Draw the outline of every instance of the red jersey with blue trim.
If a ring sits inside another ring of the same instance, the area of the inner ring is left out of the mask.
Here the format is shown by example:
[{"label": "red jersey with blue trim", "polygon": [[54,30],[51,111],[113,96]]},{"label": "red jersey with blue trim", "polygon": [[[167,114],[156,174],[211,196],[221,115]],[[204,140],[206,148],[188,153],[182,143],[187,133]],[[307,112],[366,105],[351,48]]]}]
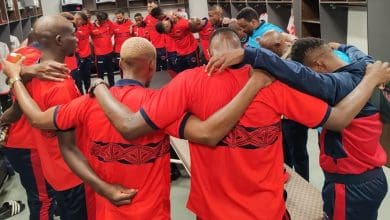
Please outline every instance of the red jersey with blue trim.
[{"label": "red jersey with blue trim", "polygon": [[335,132],[325,129],[322,130],[320,137],[320,164],[323,170],[329,173],[346,174],[360,174],[378,167],[381,167],[385,165],[387,161],[387,155],[380,143],[380,139],[383,125],[380,119],[379,113],[367,116],[355,118],[347,127],[340,132]]},{"label": "red jersey with blue trim", "polygon": [[121,47],[125,40],[126,40],[131,37],[130,28],[133,24],[130,19],[125,19],[122,23],[114,22],[113,25],[114,39],[115,43],[114,50],[115,53],[120,53],[120,51]]},{"label": "red jersey with blue trim", "polygon": [[[27,119],[25,115],[23,114],[20,119],[16,122],[10,125],[9,131],[9,135],[7,141],[6,146],[12,148],[17,148],[30,149],[35,148],[34,140],[32,137],[32,133],[34,129],[30,124]],[[26,46],[28,47],[19,48],[15,52],[25,56],[25,60],[23,61],[23,65],[27,66],[32,65],[38,63],[41,56],[41,51],[33,47]],[[28,91],[31,91],[31,80],[25,84]]]},{"label": "red jersey with blue trim", "polygon": [[166,48],[167,52],[175,52],[177,51],[176,47],[176,43],[174,39],[169,35],[166,35]]},{"label": "red jersey with blue trim", "polygon": [[159,20],[148,14],[144,19],[144,21],[146,24],[146,28],[149,34],[150,40],[152,44],[153,44],[155,48],[164,48],[165,46],[165,34],[159,34],[156,29],[155,26],[159,21]]},{"label": "red jersey with blue trim", "polygon": [[150,36],[148,30],[147,31],[146,27],[134,25],[132,27],[132,36],[138,37],[142,37],[146,39],[150,40]]},{"label": "red jersey with blue trim", "polygon": [[71,56],[66,56],[65,59],[64,63],[68,66],[66,67],[72,71],[77,69],[78,68],[77,59],[75,55]]},{"label": "red jersey with blue trim", "polygon": [[[127,219],[170,219],[170,172],[169,137],[160,131],[149,134],[136,139],[130,142],[124,139],[115,129],[107,118],[96,100],[87,96],[83,96],[67,104],[58,107],[55,114],[55,123],[59,130],[65,130],[73,128],[78,128],[87,134],[81,142],[86,147],[82,150],[86,155],[91,165],[97,174],[104,180],[110,183],[116,183],[122,185],[127,188],[133,188],[139,190],[130,205],[117,207],[104,198],[96,194],[96,207],[98,219],[110,220]],[[117,81],[115,86],[110,89],[111,93],[117,100],[126,105],[133,111],[137,111],[142,105],[154,95],[155,90],[145,89],[138,81],[127,79]],[[173,126],[174,130],[178,131],[177,126]]]},{"label": "red jersey with blue trim", "polygon": [[176,22],[172,25],[171,31],[168,35],[174,39],[176,44],[176,51],[180,56],[184,56],[192,53],[196,51],[198,46],[198,43],[190,30],[189,25],[189,21],[186,19],[179,17],[178,17]]},{"label": "red jersey with blue trim", "polygon": [[204,21],[205,19],[205,24],[200,32],[198,33],[199,35],[200,44],[202,48],[204,55],[205,59],[208,61],[210,58],[209,51],[208,53],[209,42],[210,38],[214,31],[215,30],[213,26],[210,21],[206,18],[203,18]]},{"label": "red jersey with blue trim", "polygon": [[[50,130],[40,130],[36,129],[34,141],[40,157],[41,158],[42,168],[45,178],[56,191],[63,191],[74,187],[82,183],[82,182],[70,169],[61,156],[57,138],[56,131]],[[61,104],[66,104],[80,95],[78,90],[74,83],[74,80],[70,78],[64,80],[64,82],[55,82],[39,80],[35,78],[31,80],[31,89],[29,92],[31,96],[36,102],[42,111],[45,111],[51,107]]]},{"label": "red jersey with blue trim", "polygon": [[77,44],[77,48],[76,52],[81,58],[85,58],[91,55],[90,41],[91,27],[94,27],[90,24],[92,23],[87,23],[87,24],[77,27],[75,34],[75,35],[78,40]]},{"label": "red jersey with blue trim", "polygon": [[113,32],[113,25],[111,21],[107,21],[99,26],[98,26],[94,24],[92,27],[91,33],[92,43],[93,41],[94,51],[95,55],[106,55],[112,52],[113,50],[112,40]]},{"label": "red jersey with blue trim", "polygon": [[[240,120],[237,126],[220,142],[216,148],[212,148],[190,142],[191,166],[191,190],[187,207],[195,213],[200,219],[238,219],[242,220],[263,219],[281,219],[285,213],[285,203],[283,199],[283,162],[282,139],[280,121],[282,115],[311,127],[320,125],[327,120],[331,109],[327,104],[320,100],[297,91],[277,81],[271,85],[261,90]],[[183,113],[187,111],[192,113],[202,120],[206,119],[220,108],[227,104],[243,87],[248,80],[250,71],[249,65],[238,69],[228,69],[222,73],[208,77],[205,71],[205,66],[186,71],[176,77],[150,100],[140,111],[145,120],[152,128],[164,128],[180,118]],[[180,132],[181,136],[185,126],[183,121]],[[167,106],[174,106],[174,108],[167,108]]]}]

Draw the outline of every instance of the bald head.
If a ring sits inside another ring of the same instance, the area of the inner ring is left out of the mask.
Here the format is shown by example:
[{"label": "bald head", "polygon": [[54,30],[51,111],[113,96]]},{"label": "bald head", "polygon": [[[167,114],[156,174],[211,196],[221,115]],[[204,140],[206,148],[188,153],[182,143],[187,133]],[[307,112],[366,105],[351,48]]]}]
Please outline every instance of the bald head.
[{"label": "bald head", "polygon": [[297,38],[295,36],[285,33],[278,32],[273,30],[267,32],[260,38],[259,42],[261,46],[262,47],[272,51],[281,57],[286,55],[287,52],[288,54],[293,44]]},{"label": "bald head", "polygon": [[61,12],[60,15],[70,21],[73,22],[74,18],[74,15],[72,13],[68,12]]},{"label": "bald head", "polygon": [[226,53],[230,51],[231,50],[241,48],[241,42],[239,37],[235,31],[229,28],[218,28],[213,34],[210,39],[209,52],[211,56],[214,56],[222,53]]},{"label": "bald head", "polygon": [[222,22],[224,11],[222,7],[218,5],[214,5],[209,9],[208,14],[210,22],[214,25],[220,25]]},{"label": "bald head", "polygon": [[238,35],[241,41],[242,42],[246,42],[247,36],[247,35],[243,30],[238,24],[237,19],[231,19],[228,27],[235,31]]},{"label": "bald head", "polygon": [[44,16],[37,20],[35,24],[33,29],[34,31],[34,35],[36,39],[42,47],[44,49],[55,50],[59,50],[59,52],[63,52],[68,53],[65,55],[69,55],[75,51],[76,45],[76,40],[74,37],[74,28],[72,23],[65,18],[61,16],[57,15],[51,16]]},{"label": "bald head", "polygon": [[218,13],[223,14],[224,11],[222,7],[218,5],[212,5],[214,6],[210,7],[209,11],[217,12]]}]

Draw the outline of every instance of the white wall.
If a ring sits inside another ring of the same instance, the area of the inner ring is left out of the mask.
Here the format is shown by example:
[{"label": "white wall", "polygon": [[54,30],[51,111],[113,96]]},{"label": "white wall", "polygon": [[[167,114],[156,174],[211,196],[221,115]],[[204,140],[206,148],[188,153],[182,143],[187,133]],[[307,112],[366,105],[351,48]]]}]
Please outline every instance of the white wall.
[{"label": "white wall", "polygon": [[60,5],[61,1],[59,0],[41,0],[43,12],[43,15],[51,15],[60,13],[60,9],[61,9]]},{"label": "white wall", "polygon": [[361,10],[352,8],[350,10],[349,8],[348,19],[348,26],[347,39],[347,43],[356,46],[364,52],[368,53],[367,29],[367,12],[365,9]]},{"label": "white wall", "polygon": [[207,0],[189,0],[189,16],[192,17],[196,17],[200,18],[207,17],[208,15],[208,7]]}]

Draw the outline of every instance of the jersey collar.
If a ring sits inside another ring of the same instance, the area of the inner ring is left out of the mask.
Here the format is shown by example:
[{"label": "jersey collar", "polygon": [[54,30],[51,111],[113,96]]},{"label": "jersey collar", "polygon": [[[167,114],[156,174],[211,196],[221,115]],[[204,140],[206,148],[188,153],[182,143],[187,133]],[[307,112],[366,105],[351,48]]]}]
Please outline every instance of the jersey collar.
[{"label": "jersey collar", "polygon": [[255,30],[256,31],[260,29],[262,25],[266,23],[264,20],[260,20],[260,24],[259,25]]},{"label": "jersey collar", "polygon": [[132,79],[120,79],[122,80],[118,80],[115,84],[115,86],[121,87],[126,86],[139,86],[144,87],[144,85],[140,82],[136,80]]}]

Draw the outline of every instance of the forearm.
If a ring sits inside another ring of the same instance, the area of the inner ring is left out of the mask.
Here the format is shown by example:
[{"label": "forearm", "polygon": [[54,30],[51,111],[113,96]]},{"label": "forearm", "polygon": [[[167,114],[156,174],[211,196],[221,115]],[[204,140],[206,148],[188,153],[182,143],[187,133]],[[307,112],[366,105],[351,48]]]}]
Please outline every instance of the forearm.
[{"label": "forearm", "polygon": [[17,97],[18,103],[20,107],[32,126],[37,128],[44,129],[56,129],[53,122],[52,121],[53,116],[49,114],[45,114],[31,97],[27,90],[21,81],[16,81],[14,84],[13,91],[16,97]]},{"label": "forearm", "polygon": [[364,77],[363,79],[357,87],[334,107],[333,108],[328,120],[323,126],[329,129],[336,131],[340,131],[349,125],[351,121],[352,121],[365,105],[371,97],[373,91],[376,86],[375,82],[369,77]]},{"label": "forearm", "polygon": [[266,70],[282,82],[298,90],[319,98],[329,103],[334,103],[333,97],[337,88],[336,81],[332,79],[330,75],[324,74],[320,74],[301,64],[293,61],[283,60],[275,54],[265,49],[257,49],[245,48],[243,63],[252,65],[254,68],[258,68]]},{"label": "forearm", "polygon": [[97,193],[102,194],[101,190],[106,183],[102,180],[100,178],[94,171],[91,167],[88,162],[76,146],[72,144],[67,144],[60,142],[60,149],[65,162],[66,162],[71,170],[81,179],[86,183],[92,187]]},{"label": "forearm", "polygon": [[21,110],[16,102],[14,102],[10,108],[9,108],[1,115],[0,122],[1,125],[6,125],[11,124],[19,120],[22,115],[23,114]]},{"label": "forearm", "polygon": [[23,81],[23,82],[27,82],[31,80],[33,77],[32,71],[31,67],[27,66],[22,66],[21,72],[20,75]]},{"label": "forearm", "polygon": [[220,142],[233,128],[244,113],[258,92],[264,85],[257,81],[251,78],[244,87],[229,103],[219,110],[213,114],[205,121],[201,121],[196,118],[190,118],[186,125],[184,134],[185,138],[193,142],[211,146],[214,146]]},{"label": "forearm", "polygon": [[122,136],[127,140],[131,140],[154,130],[148,127],[139,113],[137,114],[133,112],[126,106],[121,103],[114,97],[111,94],[107,87],[103,85],[99,85],[95,88],[94,93],[98,102],[100,106],[111,123]]}]

